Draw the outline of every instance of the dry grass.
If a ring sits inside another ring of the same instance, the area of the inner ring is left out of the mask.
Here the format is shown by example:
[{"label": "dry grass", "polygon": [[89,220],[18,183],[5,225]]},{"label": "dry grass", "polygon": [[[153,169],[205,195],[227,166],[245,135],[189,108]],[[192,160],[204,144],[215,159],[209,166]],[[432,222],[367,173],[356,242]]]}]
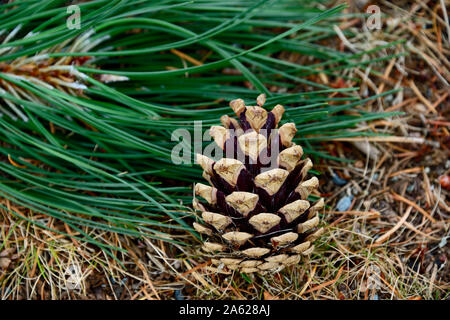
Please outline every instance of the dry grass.
[{"label": "dry grass", "polygon": [[[0,216],[0,294],[3,299],[414,299],[448,299],[450,291],[449,245],[450,225],[448,191],[441,183],[440,177],[449,175],[449,135],[450,27],[442,12],[442,4],[449,8],[449,1],[378,1],[385,16],[381,30],[363,32],[360,19],[345,21],[338,27],[355,31],[356,37],[342,38],[335,45],[342,49],[356,52],[377,46],[385,41],[406,40],[406,45],[396,47],[396,53],[407,52],[408,56],[368,65],[366,69],[353,69],[344,75],[362,79],[360,84],[340,79],[331,81],[321,74],[314,80],[337,87],[360,86],[361,98],[395,88],[406,87],[402,92],[363,106],[372,111],[405,111],[404,115],[365,124],[355,131],[369,128],[375,132],[390,134],[394,137],[347,139],[324,144],[331,154],[354,160],[351,164],[324,160],[316,167],[323,172],[320,193],[327,198],[327,208],[322,216],[327,232],[318,242],[316,251],[299,265],[271,275],[220,274],[209,266],[209,261],[197,252],[197,242],[189,235],[175,236],[193,245],[184,247],[146,239],[120,238],[113,234],[94,234],[106,242],[129,251],[115,253],[124,266],[97,249],[36,227],[3,211]],[[14,207],[17,212],[50,225],[54,222]],[[349,197],[351,204],[339,212],[335,207],[342,197]],[[363,59],[382,58],[390,53],[379,52]],[[345,180],[345,184],[337,186],[335,175]]]}]

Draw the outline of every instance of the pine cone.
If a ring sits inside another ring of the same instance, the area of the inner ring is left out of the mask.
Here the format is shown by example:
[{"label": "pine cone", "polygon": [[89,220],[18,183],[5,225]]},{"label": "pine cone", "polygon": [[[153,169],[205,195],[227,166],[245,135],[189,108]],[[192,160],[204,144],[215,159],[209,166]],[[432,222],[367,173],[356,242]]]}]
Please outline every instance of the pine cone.
[{"label": "pine cone", "polygon": [[302,159],[303,152],[302,147],[291,142],[297,130],[294,123],[286,123],[276,130],[284,111],[283,105],[276,105],[270,113],[261,107],[265,102],[265,94],[257,97],[257,106],[245,106],[243,99],[237,99],[230,102],[230,106],[239,118],[240,122],[225,115],[220,118],[223,126],[211,126],[210,133],[216,144],[224,150],[225,158],[215,161],[203,155],[197,154],[197,161],[204,170],[203,176],[212,186],[199,183],[195,185],[195,195],[206,201],[201,202],[195,196],[193,200],[193,208],[200,211],[203,223],[193,222],[196,231],[208,237],[202,248],[213,256],[212,262],[225,272],[235,270],[243,273],[280,271],[286,266],[298,264],[302,255],[309,255],[314,249],[312,242],[322,234],[323,228],[317,228],[319,222],[318,211],[325,207],[322,197],[312,205],[307,198],[319,185],[317,177],[308,177],[308,171],[313,167],[310,158]]}]

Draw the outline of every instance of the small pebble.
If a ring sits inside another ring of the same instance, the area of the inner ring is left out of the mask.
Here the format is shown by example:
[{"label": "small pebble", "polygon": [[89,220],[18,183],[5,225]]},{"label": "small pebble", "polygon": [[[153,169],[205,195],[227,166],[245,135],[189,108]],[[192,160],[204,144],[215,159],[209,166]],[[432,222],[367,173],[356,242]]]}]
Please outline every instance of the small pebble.
[{"label": "small pebble", "polygon": [[7,269],[11,262],[12,261],[8,258],[0,258],[0,269]]},{"label": "small pebble", "polygon": [[336,185],[341,186],[345,185],[347,182],[347,180],[340,178],[337,174],[333,174],[332,180]]},{"label": "small pebble", "polygon": [[185,300],[184,296],[183,295],[181,290],[176,290],[174,291],[175,299],[178,300]]},{"label": "small pebble", "polygon": [[172,266],[176,269],[179,269],[181,266],[181,262],[178,260],[176,260],[173,264]]},{"label": "small pebble", "polygon": [[448,175],[443,175],[445,176],[441,176],[439,179],[440,184],[442,187],[443,188],[447,190],[450,190],[450,176]]},{"label": "small pebble", "polygon": [[439,248],[442,248],[446,246],[447,244],[447,238],[449,237],[443,237],[440,242],[439,244]]},{"label": "small pebble", "polygon": [[428,110],[426,106],[424,104],[420,103],[416,104],[411,106],[411,111],[413,111],[415,113],[421,114],[425,114]]},{"label": "small pebble", "polygon": [[363,161],[359,160],[357,160],[354,164],[355,167],[358,168],[363,168],[364,166],[364,165]]},{"label": "small pebble", "polygon": [[350,207],[352,203],[353,197],[351,194],[350,196],[346,196],[340,199],[337,204],[336,206],[336,210],[341,212],[343,211],[347,211]]}]

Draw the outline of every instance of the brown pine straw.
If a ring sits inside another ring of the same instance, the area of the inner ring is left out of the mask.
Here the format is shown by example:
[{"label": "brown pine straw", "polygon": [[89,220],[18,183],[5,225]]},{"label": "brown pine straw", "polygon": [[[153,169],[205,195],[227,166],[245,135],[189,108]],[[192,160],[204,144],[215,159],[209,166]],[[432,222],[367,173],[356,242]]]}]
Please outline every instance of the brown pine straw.
[{"label": "brown pine straw", "polygon": [[248,291],[241,289],[239,291],[231,285],[232,284],[224,280],[224,284],[227,285],[225,288],[221,288],[219,289],[225,293],[229,290],[233,292],[240,300],[246,300],[244,296],[239,292],[241,291],[246,293],[250,293]]},{"label": "brown pine straw", "polygon": [[[215,288],[210,286],[208,283],[202,276],[199,272],[195,271],[193,271],[192,274],[195,279],[203,285],[203,287],[214,292],[218,292],[219,291]],[[189,263],[187,260],[183,260],[183,262],[186,268],[189,270],[193,268]]]},{"label": "brown pine straw", "polygon": [[[71,230],[67,224],[65,223],[64,222],[64,226],[67,233],[68,234],[72,236],[73,235]],[[71,240],[76,247],[80,247],[80,245],[76,239],[72,237],[70,237]],[[81,251],[80,253],[83,255],[83,254]]]},{"label": "brown pine straw", "polygon": [[335,279],[331,280],[316,286],[312,288],[304,292],[307,293],[308,293],[319,290],[323,288],[333,284],[339,279],[344,268],[344,264],[339,270]]},{"label": "brown pine straw", "polygon": [[263,294],[264,296],[264,300],[279,300],[281,299],[277,297],[270,294],[270,293],[266,291],[265,290]]},{"label": "brown pine straw", "polygon": [[179,280],[183,278],[184,278],[191,273],[203,268],[211,264],[211,258],[210,260],[204,263],[198,265],[193,268],[190,269],[183,273],[178,275],[178,276],[174,279]]},{"label": "brown pine straw", "polygon": [[413,225],[406,221],[405,220],[404,225],[407,227],[411,230],[417,233],[418,234],[422,235],[424,237],[434,241],[440,241],[440,239],[438,238],[433,237],[428,234],[425,233],[419,230]]},{"label": "brown pine straw", "polygon": [[407,99],[397,104],[385,109],[385,112],[391,112],[401,108],[404,106],[413,104],[414,103],[417,101],[417,98],[409,98],[411,99]]},{"label": "brown pine straw", "polygon": [[[344,213],[343,215],[331,223],[327,228],[331,228],[334,227],[347,217],[349,215]],[[351,212],[354,205],[356,201],[356,198],[354,198],[349,208],[349,212]]]},{"label": "brown pine straw", "polygon": [[[153,283],[149,277],[146,269],[141,263],[139,258],[124,242],[123,244],[124,246],[130,254],[134,261],[134,262],[142,272],[144,277],[147,283],[150,287],[157,299],[157,300],[161,300],[161,299],[153,284]],[[150,300],[155,300],[149,296],[146,297]]]},{"label": "brown pine straw", "polygon": [[200,66],[204,64],[200,61],[178,50],[174,49],[170,49],[170,52],[176,55],[182,59],[186,60],[197,66]]},{"label": "brown pine straw", "polygon": [[306,288],[307,288],[314,277],[317,267],[317,265],[315,265],[306,283],[299,294],[299,296],[302,296],[304,292],[305,294]]},{"label": "brown pine straw", "polygon": [[411,206],[410,205],[406,211],[406,212],[396,225],[387,232],[382,236],[375,241],[375,243],[368,247],[376,247],[380,245],[385,241],[397,230],[402,226],[408,217],[413,207]]},{"label": "brown pine straw", "polygon": [[33,278],[35,275],[37,267],[38,260],[40,255],[40,253],[44,245],[44,243],[41,243],[38,247],[36,253],[36,257],[34,261],[32,269],[29,275],[30,278]]},{"label": "brown pine straw", "polygon": [[373,211],[332,211],[328,212],[328,214],[345,215],[366,216],[370,216],[379,217],[380,215],[380,213],[376,211],[372,210]]},{"label": "brown pine straw", "polygon": [[[383,76],[386,78],[389,78],[390,72],[391,74],[392,69],[396,62],[396,59],[392,59],[387,67]],[[381,94],[384,90],[385,84],[383,81],[378,88],[377,93],[377,94]]]},{"label": "brown pine straw", "polygon": [[391,290],[395,295],[396,296],[400,298],[401,299],[403,299],[403,296],[399,294],[399,292],[386,281],[381,275],[376,274],[377,277],[381,280],[382,280],[385,285],[391,289]]},{"label": "brown pine straw", "polygon": [[395,191],[391,191],[391,193],[394,199],[400,201],[401,201],[415,208],[415,209],[421,213],[429,220],[433,223],[436,223],[436,220],[426,211],[420,207],[415,203],[394,192]]},{"label": "brown pine straw", "polygon": [[434,102],[433,107],[435,107],[435,108],[439,105],[449,96],[449,92],[447,90],[441,97],[437,99],[435,103]]},{"label": "brown pine straw", "polygon": [[340,29],[343,30],[347,29],[351,27],[360,22],[360,18],[355,18],[346,22],[344,22],[340,25],[339,26]]},{"label": "brown pine straw", "polygon": [[423,167],[413,167],[415,168],[411,168],[402,170],[392,173],[388,175],[388,178],[391,178],[399,175],[405,173],[414,173],[421,172],[423,169]]},{"label": "brown pine straw", "polygon": [[425,122],[432,124],[440,126],[449,126],[450,128],[450,121],[446,121],[432,120],[428,120]]},{"label": "brown pine straw", "polygon": [[21,165],[14,161],[10,155],[9,153],[8,156],[7,156],[10,163],[14,166],[20,168],[26,168],[26,166],[25,165]]},{"label": "brown pine straw", "polygon": [[410,87],[421,101],[427,106],[430,110],[431,111],[436,114],[437,112],[435,108],[431,102],[425,98],[415,84],[413,80],[410,80],[409,83]]},{"label": "brown pine straw", "polygon": [[409,143],[418,144],[427,143],[434,144],[430,141],[428,141],[423,138],[415,137],[390,136],[370,136],[366,137],[357,137],[341,138],[337,138],[331,139],[329,140],[336,141],[343,141],[350,142],[359,141],[366,142],[364,141],[373,142],[386,142],[405,143]]}]

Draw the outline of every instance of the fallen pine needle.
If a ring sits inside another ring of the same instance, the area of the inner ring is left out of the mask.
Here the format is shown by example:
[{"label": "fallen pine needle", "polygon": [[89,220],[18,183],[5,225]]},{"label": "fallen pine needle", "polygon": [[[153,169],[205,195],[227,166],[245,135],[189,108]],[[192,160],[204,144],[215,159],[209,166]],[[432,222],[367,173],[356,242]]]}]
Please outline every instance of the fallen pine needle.
[{"label": "fallen pine needle", "polygon": [[421,167],[413,167],[415,168],[411,168],[398,171],[393,173],[388,176],[388,178],[391,178],[400,175],[404,173],[415,173],[420,172],[424,169]]},{"label": "fallen pine needle", "polygon": [[265,291],[264,292],[264,300],[280,300],[279,298],[270,294],[269,292]]},{"label": "fallen pine needle", "polygon": [[424,237],[434,241],[440,241],[440,239],[431,236],[419,230],[411,224],[407,222],[404,222],[405,226],[407,227],[418,234],[422,235]]},{"label": "fallen pine needle", "polygon": [[435,108],[445,100],[449,94],[449,92],[447,92],[439,98],[434,104],[433,102],[433,107],[435,107]]},{"label": "fallen pine needle", "polygon": [[434,141],[429,141],[423,138],[417,137],[411,137],[391,136],[373,136],[369,137],[356,137],[342,138],[338,138],[330,139],[334,141],[356,142],[360,141],[363,142],[367,141],[368,142],[385,142],[404,143],[408,143],[427,144],[439,146],[439,143]]},{"label": "fallen pine needle", "polygon": [[[136,265],[141,271],[148,285],[156,297],[157,300],[161,300],[161,299],[157,291],[148,275],[146,268],[142,265],[139,259],[139,258],[134,251],[124,244],[127,250],[130,254],[134,261]],[[147,295],[147,297],[149,300],[152,298]]]},{"label": "fallen pine needle", "polygon": [[434,113],[438,113],[437,112],[435,108],[432,103],[425,98],[415,84],[413,80],[410,80],[409,83],[411,88],[419,99]]},{"label": "fallen pine needle", "polygon": [[426,211],[420,207],[415,203],[411,201],[392,191],[392,195],[395,200],[401,201],[413,207],[421,213],[428,219],[432,222],[436,224],[436,220]]},{"label": "fallen pine needle", "polygon": [[344,267],[343,265],[339,270],[335,279],[331,280],[316,286],[304,292],[307,293],[308,293],[319,290],[327,286],[334,284],[340,277]]},{"label": "fallen pine needle", "polygon": [[206,262],[198,265],[181,274],[179,274],[176,278],[176,280],[179,280],[185,277],[189,274],[198,270],[211,264],[211,260],[210,260]]},{"label": "fallen pine needle", "polygon": [[397,290],[389,284],[390,283],[381,276],[377,274],[377,277],[388,287],[389,287],[396,296],[401,298],[401,296]]},{"label": "fallen pine needle", "polygon": [[331,214],[335,214],[339,215],[342,214],[346,215],[365,216],[379,216],[380,214],[379,212],[369,211],[368,212],[364,211],[332,211],[328,213]]},{"label": "fallen pine needle", "polygon": [[44,243],[41,243],[37,248],[35,260],[34,260],[31,272],[29,276],[31,278],[33,278],[35,275],[37,267],[38,261],[40,254],[42,247],[43,249]]},{"label": "fallen pine needle", "polygon": [[26,168],[26,166],[25,165],[21,165],[14,161],[10,155],[9,153],[8,155],[8,159],[11,164],[16,167],[21,168]]},{"label": "fallen pine needle", "polygon": [[203,65],[203,63],[192,57],[180,51],[175,49],[171,49],[170,51],[174,54],[181,58],[182,59],[186,60],[197,66],[199,66]]},{"label": "fallen pine needle", "polygon": [[396,225],[391,229],[379,238],[376,241],[373,245],[373,246],[377,246],[384,242],[386,240],[397,230],[401,227],[408,217],[413,207],[411,206],[409,206],[406,211],[406,212]]},{"label": "fallen pine needle", "polygon": [[385,108],[385,112],[389,112],[394,111],[406,105],[410,105],[411,104],[417,100],[417,98],[409,98],[411,99],[404,100],[404,101],[400,103],[390,107],[386,109]]},{"label": "fallen pine needle", "polygon": [[425,122],[432,124],[442,126],[450,126],[450,121],[444,121],[432,120],[428,120]]},{"label": "fallen pine needle", "polygon": [[299,294],[300,297],[304,292],[305,292],[307,287],[308,287],[314,276],[317,268],[317,265],[315,265],[311,274],[307,282]]},{"label": "fallen pine needle", "polygon": [[[210,286],[206,280],[196,271],[198,270],[194,270],[191,274],[192,274],[194,278],[204,286],[204,287],[213,292],[217,292],[217,289],[214,288]],[[193,268],[189,263],[187,260],[183,260],[183,262],[188,269],[193,269]]]}]

